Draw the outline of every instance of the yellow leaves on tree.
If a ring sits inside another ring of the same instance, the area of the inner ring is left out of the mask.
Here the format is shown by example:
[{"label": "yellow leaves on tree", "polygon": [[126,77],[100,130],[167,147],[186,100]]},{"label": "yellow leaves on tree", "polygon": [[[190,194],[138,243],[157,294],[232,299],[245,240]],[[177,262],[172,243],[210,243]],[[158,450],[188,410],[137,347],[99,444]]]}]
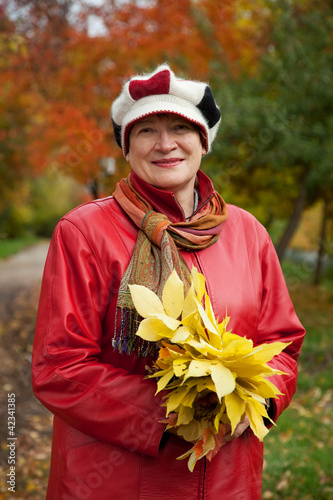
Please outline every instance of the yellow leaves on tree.
[{"label": "yellow leaves on tree", "polygon": [[263,417],[269,419],[265,406],[265,398],[276,398],[281,392],[266,378],[283,372],[272,368],[266,363],[290,344],[278,342],[253,346],[252,340],[242,337],[227,330],[229,317],[225,317],[221,323],[215,318],[209,296],[205,293],[205,277],[193,267],[191,275],[192,281],[188,294],[184,297],[184,287],[175,270],[169,277],[164,287],[161,301],[151,290],[139,285],[129,285],[133,302],[140,316],[144,318],[140,324],[136,334],[145,340],[158,342],[161,347],[154,367],[156,371],[148,377],[157,377],[157,393],[163,390],[168,390],[165,400],[167,429],[174,429],[179,436],[195,445],[178,459],[189,457],[188,466],[192,472],[197,461],[206,455],[210,461],[223,445],[223,437],[226,431],[225,425],[230,424],[232,434],[238,423],[247,415],[252,430],[259,440],[263,440],[268,431],[263,421]]}]

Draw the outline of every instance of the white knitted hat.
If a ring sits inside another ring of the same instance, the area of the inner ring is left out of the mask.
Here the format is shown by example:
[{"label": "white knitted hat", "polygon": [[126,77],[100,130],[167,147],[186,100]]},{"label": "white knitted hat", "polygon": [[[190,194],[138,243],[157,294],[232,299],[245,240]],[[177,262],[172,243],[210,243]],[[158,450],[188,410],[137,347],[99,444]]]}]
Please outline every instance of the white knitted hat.
[{"label": "white knitted hat", "polygon": [[210,149],[211,144],[214,139],[221,120],[221,113],[215,102],[211,89],[206,83],[196,81],[177,78],[167,64],[159,66],[153,73],[140,76],[135,76],[125,83],[120,94],[113,104],[111,110],[111,115],[114,132],[117,143],[122,149],[126,157],[129,147],[129,133],[132,126],[143,117],[159,113],[173,113],[183,117],[199,126],[203,133],[207,153]]}]

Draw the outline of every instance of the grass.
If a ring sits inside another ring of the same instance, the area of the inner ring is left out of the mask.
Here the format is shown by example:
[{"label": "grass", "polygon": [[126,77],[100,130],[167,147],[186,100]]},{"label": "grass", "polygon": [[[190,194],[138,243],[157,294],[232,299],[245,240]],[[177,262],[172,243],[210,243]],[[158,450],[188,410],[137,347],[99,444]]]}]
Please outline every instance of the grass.
[{"label": "grass", "polygon": [[0,239],[0,259],[5,259],[31,245],[37,243],[41,239],[34,236],[26,236],[24,237],[16,238]]},{"label": "grass", "polygon": [[324,287],[314,287],[309,284],[311,276],[298,269],[298,282],[294,279],[297,274],[292,273],[291,295],[297,312],[307,331],[299,362],[298,389],[289,408],[282,414],[277,423],[277,427],[272,429],[265,439],[265,465],[263,477],[263,500],[328,500],[333,498],[333,436],[332,432],[333,416],[333,372],[332,368],[333,356],[333,305],[332,284],[326,280]]}]

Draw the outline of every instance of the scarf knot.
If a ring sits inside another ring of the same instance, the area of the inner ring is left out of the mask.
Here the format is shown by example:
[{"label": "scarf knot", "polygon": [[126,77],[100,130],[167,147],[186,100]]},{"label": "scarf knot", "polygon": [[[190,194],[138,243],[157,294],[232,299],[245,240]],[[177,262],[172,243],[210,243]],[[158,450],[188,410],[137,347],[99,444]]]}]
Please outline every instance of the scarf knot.
[{"label": "scarf knot", "polygon": [[151,210],[144,216],[142,224],[142,229],[151,243],[157,247],[161,248],[161,243],[164,232],[169,226],[170,222],[165,215]]}]

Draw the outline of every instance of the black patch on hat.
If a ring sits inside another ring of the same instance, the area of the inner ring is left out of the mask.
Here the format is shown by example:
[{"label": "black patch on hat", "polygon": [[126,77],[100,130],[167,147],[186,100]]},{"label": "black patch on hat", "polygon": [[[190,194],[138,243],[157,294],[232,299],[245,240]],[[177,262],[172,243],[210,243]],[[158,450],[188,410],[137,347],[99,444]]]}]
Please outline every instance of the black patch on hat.
[{"label": "black patch on hat", "polygon": [[204,95],[201,101],[197,106],[197,107],[205,118],[207,122],[210,129],[216,125],[221,118],[221,114],[219,109],[216,105],[212,92],[209,86],[206,86],[205,90]]},{"label": "black patch on hat", "polygon": [[118,146],[122,147],[121,144],[121,126],[115,123],[115,122],[112,118],[112,122],[114,133],[115,139],[118,145]]}]

